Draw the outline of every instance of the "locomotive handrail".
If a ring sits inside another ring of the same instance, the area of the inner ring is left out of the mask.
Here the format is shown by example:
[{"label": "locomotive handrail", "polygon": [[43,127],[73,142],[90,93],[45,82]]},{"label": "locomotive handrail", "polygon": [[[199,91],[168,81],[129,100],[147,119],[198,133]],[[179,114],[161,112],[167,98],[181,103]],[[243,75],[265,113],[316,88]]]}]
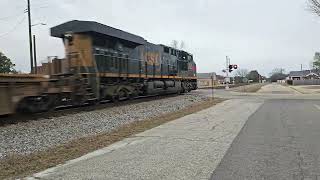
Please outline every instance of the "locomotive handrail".
[{"label": "locomotive handrail", "polygon": [[[97,55],[109,57],[114,58],[124,58],[122,57],[109,55],[101,54],[93,53],[93,55]],[[134,61],[142,61],[142,62],[146,61],[146,60],[131,58],[127,58]],[[177,59],[176,61],[185,62],[188,60],[181,60]]]},{"label": "locomotive handrail", "polygon": [[[117,56],[106,55],[102,54],[95,54],[97,53],[93,54],[93,55],[97,56],[96,55],[108,57],[113,58],[125,59],[125,58]],[[126,58],[130,60],[140,62],[138,61],[143,62],[148,62],[145,60],[130,58]],[[169,64],[165,64],[170,66],[172,67],[174,67],[176,66]]]}]

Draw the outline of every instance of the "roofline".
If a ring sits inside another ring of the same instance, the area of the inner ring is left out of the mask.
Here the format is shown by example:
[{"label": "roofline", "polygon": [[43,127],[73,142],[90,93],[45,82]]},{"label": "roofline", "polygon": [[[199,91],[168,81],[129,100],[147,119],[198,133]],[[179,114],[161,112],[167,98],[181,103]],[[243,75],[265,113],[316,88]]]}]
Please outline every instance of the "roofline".
[{"label": "roofline", "polygon": [[132,42],[138,44],[146,44],[147,42],[143,37],[135,35],[125,31],[109,26],[93,21],[72,20],[56,26],[51,28],[51,36],[61,38],[63,38],[66,33],[84,33],[93,32],[109,36],[114,37]]}]

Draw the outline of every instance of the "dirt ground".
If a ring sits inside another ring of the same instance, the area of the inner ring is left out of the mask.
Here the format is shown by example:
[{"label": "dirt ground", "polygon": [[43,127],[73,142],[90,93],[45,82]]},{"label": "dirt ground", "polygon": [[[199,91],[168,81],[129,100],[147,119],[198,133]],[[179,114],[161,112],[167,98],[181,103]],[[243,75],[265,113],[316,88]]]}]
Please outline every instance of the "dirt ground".
[{"label": "dirt ground", "polygon": [[126,125],[110,133],[105,133],[93,136],[82,138],[75,140],[63,145],[61,145],[46,151],[34,153],[30,155],[24,156],[11,154],[8,158],[0,161],[0,179],[12,179],[20,177],[24,177],[32,174],[63,163],[66,161],[77,158],[88,153],[102,148],[128,137],[168,122],[193,113],[203,110],[223,101],[225,99],[216,99],[194,104],[184,109],[171,113],[159,116],[151,119],[147,119],[140,121],[135,122],[131,124]]}]

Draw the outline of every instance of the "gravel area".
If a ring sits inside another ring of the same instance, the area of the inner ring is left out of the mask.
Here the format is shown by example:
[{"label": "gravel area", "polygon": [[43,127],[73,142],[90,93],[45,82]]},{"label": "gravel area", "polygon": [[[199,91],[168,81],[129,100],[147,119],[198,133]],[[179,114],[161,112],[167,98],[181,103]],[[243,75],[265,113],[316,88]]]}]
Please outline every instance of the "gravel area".
[{"label": "gravel area", "polygon": [[109,108],[75,114],[47,119],[41,119],[36,121],[24,122],[3,127],[0,127],[0,160],[10,154],[28,154],[37,151],[41,151],[60,144],[67,143],[68,141],[83,137],[96,134],[109,132],[125,124],[154,117],[160,115],[176,111],[191,105],[192,104],[203,101],[207,99],[204,95],[194,94],[195,93],[166,98],[152,101]]}]

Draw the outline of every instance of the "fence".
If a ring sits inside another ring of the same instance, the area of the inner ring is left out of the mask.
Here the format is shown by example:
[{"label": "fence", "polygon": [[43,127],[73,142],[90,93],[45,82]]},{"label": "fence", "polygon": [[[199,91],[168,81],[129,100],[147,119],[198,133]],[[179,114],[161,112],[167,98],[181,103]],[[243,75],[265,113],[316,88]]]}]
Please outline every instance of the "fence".
[{"label": "fence", "polygon": [[320,79],[311,79],[309,80],[292,80],[290,83],[288,80],[288,84],[296,86],[303,85],[320,85]]}]

